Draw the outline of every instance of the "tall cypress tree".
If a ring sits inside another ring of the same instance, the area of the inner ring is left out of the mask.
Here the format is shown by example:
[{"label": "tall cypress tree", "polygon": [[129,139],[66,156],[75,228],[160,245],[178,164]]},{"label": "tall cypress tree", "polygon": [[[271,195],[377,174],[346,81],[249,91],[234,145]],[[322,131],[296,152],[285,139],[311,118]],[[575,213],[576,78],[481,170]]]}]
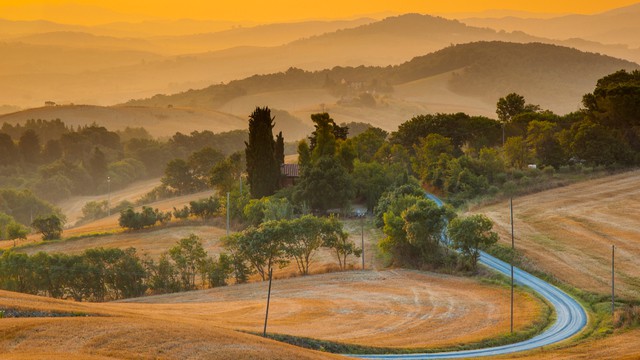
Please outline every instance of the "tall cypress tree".
[{"label": "tall cypress tree", "polygon": [[284,164],[284,157],[285,159],[284,150],[284,139],[281,131],[279,133],[276,137],[275,157],[278,162],[279,166],[280,165]]},{"label": "tall cypress tree", "polygon": [[248,179],[252,198],[259,198],[272,195],[279,188],[280,168],[275,155],[275,150],[276,146],[272,131],[274,124],[268,107],[261,108],[257,106],[255,110],[249,117],[249,141],[245,142],[246,146],[246,159]]}]

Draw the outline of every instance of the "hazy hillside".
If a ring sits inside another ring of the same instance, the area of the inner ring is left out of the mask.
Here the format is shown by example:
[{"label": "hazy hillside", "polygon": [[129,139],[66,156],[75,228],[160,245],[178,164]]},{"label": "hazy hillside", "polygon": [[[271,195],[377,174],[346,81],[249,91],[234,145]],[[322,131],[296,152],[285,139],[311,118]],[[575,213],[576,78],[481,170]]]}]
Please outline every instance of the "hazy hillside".
[{"label": "hazy hillside", "polygon": [[[171,93],[200,88],[257,74],[273,73],[295,67],[307,70],[318,70],[340,66],[385,66],[402,63],[416,56],[439,50],[450,45],[476,41],[543,42],[549,41],[519,32],[508,33],[468,26],[459,22],[426,15],[409,14],[295,41],[285,45],[261,47],[242,46],[196,54],[161,57],[155,51],[162,52],[174,46],[188,48],[206,47],[209,42],[235,43],[254,44],[270,44],[317,31],[357,24],[368,19],[344,22],[303,23],[274,25],[245,29],[236,29],[220,33],[184,37],[136,39],[96,36],[72,32],[23,36],[23,41],[33,41],[39,44],[5,43],[2,54],[10,54],[2,61],[4,74],[0,74],[0,98],[4,104],[24,107],[39,106],[49,100],[61,103],[84,103],[108,105],[160,93]],[[603,47],[597,44],[577,41],[571,44],[604,53],[610,50],[618,56],[629,58],[628,50],[617,47]],[[151,49],[155,52],[115,50],[120,48]],[[66,41],[73,43],[73,47],[61,46]],[[165,46],[165,50],[159,50],[160,45]]]},{"label": "hazy hillside", "polygon": [[266,47],[283,45],[299,39],[336,31],[342,29],[350,28],[373,22],[372,18],[362,18],[354,20],[334,21],[313,21],[290,23],[283,23],[260,25],[252,27],[236,27],[224,31],[209,33],[201,33],[177,36],[162,36],[145,39],[154,44],[157,50],[163,53],[173,54],[188,53],[200,53],[242,46],[257,46]]},{"label": "hazy hillside", "polygon": [[581,38],[608,44],[625,44],[632,48],[640,48],[640,3],[594,15],[570,15],[548,19],[538,19],[515,17],[487,18],[470,18],[462,20],[466,25],[487,27],[509,31],[519,30],[533,35],[555,39]]},{"label": "hazy hillside", "polygon": [[[67,105],[36,108],[0,115],[0,125],[6,122],[12,124],[25,122],[30,119],[42,119],[46,120],[61,119],[66,125],[75,127],[95,123],[106,127],[110,130],[122,130],[126,127],[143,127],[156,137],[166,137],[171,136],[177,132],[188,133],[195,131],[209,130],[216,133],[247,128],[248,111],[241,116],[236,116],[211,109],[180,107],[171,107],[117,106],[107,107],[83,105]],[[274,109],[273,114],[276,118],[276,124],[275,131],[285,131],[287,141],[301,138],[309,134],[312,130],[312,122],[307,119],[303,121],[285,111]]]},{"label": "hazy hillside", "polygon": [[[355,96],[351,87],[356,84],[364,91],[375,91],[397,101],[425,105],[428,109],[430,104],[469,106],[475,102],[476,112],[471,109],[471,113],[487,114],[487,109],[493,109],[498,98],[514,91],[522,94],[531,102],[560,113],[576,110],[580,105],[582,95],[591,91],[600,77],[621,69],[638,69],[637,64],[603,55],[588,53],[564,47],[537,43],[523,44],[500,42],[478,42],[449,47],[396,66],[386,67],[341,67],[314,72],[291,69],[285,72],[247,78],[224,85],[216,85],[200,90],[194,90],[169,96],[159,95],[149,99],[134,101],[129,104],[153,106],[182,105],[216,108],[222,108],[228,112],[234,112],[226,105],[232,101],[257,94],[270,94],[272,101],[277,101],[277,94],[281,93],[284,98],[291,99],[295,94],[286,91],[303,90],[301,96],[315,88],[318,100],[307,104],[302,99],[300,108],[329,103],[326,96],[332,95],[336,101],[347,96]],[[394,101],[386,100],[386,106],[394,106]],[[478,103],[485,103],[487,108],[480,107]],[[443,93],[452,95],[442,98]],[[394,92],[394,88],[403,90]]]}]

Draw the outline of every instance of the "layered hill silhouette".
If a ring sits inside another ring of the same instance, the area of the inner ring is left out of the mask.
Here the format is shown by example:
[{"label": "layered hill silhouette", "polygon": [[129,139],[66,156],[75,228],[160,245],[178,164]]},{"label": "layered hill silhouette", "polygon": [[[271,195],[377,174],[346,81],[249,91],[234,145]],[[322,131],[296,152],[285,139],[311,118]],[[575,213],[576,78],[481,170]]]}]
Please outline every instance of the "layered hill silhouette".
[{"label": "layered hill silhouette", "polygon": [[622,44],[630,48],[638,50],[640,45],[640,2],[633,5],[593,15],[569,15],[547,19],[540,19],[516,17],[484,18],[470,18],[461,20],[467,24],[473,26],[487,27],[509,31],[522,31],[532,35],[555,39],[565,39],[578,38],[608,44]]},{"label": "layered hill silhouette", "polygon": [[309,114],[328,110],[338,122],[365,122],[392,131],[401,123],[418,114],[462,111],[470,114],[494,117],[497,99],[511,92],[522,94],[529,102],[562,114],[580,109],[583,95],[593,90],[598,79],[621,69],[631,70],[640,68],[638,64],[606,56],[554,45],[535,43],[524,44],[494,41],[454,45],[395,66],[342,67],[313,71],[291,68],[286,71],[263,75],[256,75],[224,84],[212,85],[202,89],[170,94],[158,94],[148,98],[133,100],[121,105],[104,107],[79,105],[41,107],[0,116],[0,122],[16,123],[32,119],[61,119],[70,125],[89,124],[93,122],[118,130],[133,124],[146,127],[154,136],[169,136],[177,131],[210,130],[217,132],[246,128],[246,118],[256,106],[271,106],[276,116],[276,131],[284,130],[289,140],[302,138],[312,130]]},{"label": "layered hill silhouette", "polygon": [[[280,93],[288,97],[293,90],[300,94],[300,103],[304,103],[305,92],[323,92],[337,101],[367,93],[389,100],[393,99],[429,105],[429,96],[441,103],[447,100],[442,98],[443,93],[452,94],[451,105],[466,102],[470,98],[486,105],[484,111],[493,112],[497,99],[511,92],[519,92],[531,102],[560,113],[574,111],[579,107],[582,96],[592,90],[597,80],[603,76],[621,69],[631,70],[639,68],[638,64],[598,54],[588,53],[565,47],[538,43],[523,44],[496,42],[479,42],[450,46],[430,54],[418,57],[399,65],[383,67],[340,67],[312,72],[292,68],[287,71],[268,75],[254,76],[220,85],[214,85],[201,90],[193,90],[169,96],[159,95],[143,100],[130,101],[128,105],[159,106],[177,105],[230,110],[227,104],[248,97],[259,98],[259,94],[269,94],[274,98]],[[376,107],[375,103],[359,103],[351,101],[354,106]]]},{"label": "layered hill silhouette", "polygon": [[[358,21],[319,24],[305,23],[231,30],[221,33],[172,37],[122,38],[100,34],[79,34],[77,28],[66,29],[60,28],[53,34],[32,34],[2,40],[2,54],[20,54],[20,57],[9,57],[3,61],[4,74],[0,74],[0,96],[5,104],[25,107],[38,106],[49,100],[59,103],[87,103],[105,105],[151,96],[158,93],[174,93],[243,78],[253,75],[280,72],[292,67],[313,71],[340,66],[384,66],[401,64],[415,57],[439,50],[450,45],[481,41],[538,42],[564,44],[634,60],[635,53],[623,47],[579,40],[561,41],[539,38],[520,32],[511,33],[466,25],[460,22],[426,15],[408,14],[370,23],[365,19]],[[176,46],[175,52],[208,48],[214,50],[231,44],[239,45],[222,50],[166,56],[167,47]],[[276,43],[291,40],[293,34],[306,37],[283,45],[271,46]],[[65,54],[69,55],[70,63],[64,62]],[[92,43],[105,45],[98,50]],[[240,40],[253,37],[253,42]],[[336,31],[340,26],[351,27]],[[82,38],[86,41],[70,41]]]}]

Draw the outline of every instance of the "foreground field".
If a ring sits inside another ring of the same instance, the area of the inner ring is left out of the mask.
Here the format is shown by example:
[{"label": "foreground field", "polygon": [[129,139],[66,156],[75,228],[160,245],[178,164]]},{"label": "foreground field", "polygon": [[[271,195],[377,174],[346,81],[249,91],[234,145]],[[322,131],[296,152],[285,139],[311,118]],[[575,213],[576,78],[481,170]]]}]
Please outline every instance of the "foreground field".
[{"label": "foreground field", "polygon": [[[57,357],[83,358],[84,354],[97,358],[165,358],[174,359],[197,358],[227,359],[236,358],[322,358],[319,355],[232,331],[236,329],[260,332],[263,325],[267,283],[262,282],[207,290],[134,299],[124,302],[97,304],[62,301],[0,291],[0,308],[22,308],[97,315],[88,317],[4,319],[0,321],[0,351],[16,358],[53,354]],[[484,285],[473,279],[399,270],[336,273],[274,281],[268,331],[373,346],[409,347],[454,345],[499,336],[508,332],[509,289],[495,285]],[[526,293],[517,292],[516,329],[524,328],[540,316],[543,305]]]},{"label": "foreground field", "polygon": [[23,318],[1,319],[0,324],[0,350],[3,359],[62,359],[66,360],[145,359],[239,359],[244,358],[267,359],[337,359],[337,356],[310,351],[217,327],[205,319],[155,319],[111,309],[103,309],[101,304],[80,304],[67,301],[60,301],[0,291],[0,308],[14,308],[33,309],[72,313],[86,313],[98,316],[53,318]]},{"label": "foreground field", "polygon": [[[581,183],[515,199],[514,203],[516,247],[540,269],[577,288],[602,294],[610,294],[611,280],[611,245],[616,246],[616,293],[620,296],[633,299],[640,299],[640,186],[640,170]],[[502,243],[511,245],[508,203],[501,203],[474,210],[488,215],[494,220]]]}]

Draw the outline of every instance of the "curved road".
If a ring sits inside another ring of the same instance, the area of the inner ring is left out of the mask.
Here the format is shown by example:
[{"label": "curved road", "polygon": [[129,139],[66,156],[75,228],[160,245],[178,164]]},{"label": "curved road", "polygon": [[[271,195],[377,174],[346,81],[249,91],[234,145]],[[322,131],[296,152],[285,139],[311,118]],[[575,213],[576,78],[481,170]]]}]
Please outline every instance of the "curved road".
[{"label": "curved road", "polygon": [[[587,316],[583,307],[575,300],[563,291],[552,285],[518,268],[514,268],[514,281],[520,285],[529,287],[541,295],[554,307],[556,314],[556,320],[554,324],[542,333],[530,339],[517,343],[502,346],[473,350],[458,351],[441,353],[374,355],[347,355],[355,358],[366,359],[382,359],[405,360],[430,359],[446,359],[503,355],[537,348],[550,345],[567,339],[581,331],[586,326]],[[480,263],[510,277],[510,265],[492,256],[482,252],[480,258]],[[439,206],[443,204],[441,200],[428,193],[427,197],[435,201]]]}]

